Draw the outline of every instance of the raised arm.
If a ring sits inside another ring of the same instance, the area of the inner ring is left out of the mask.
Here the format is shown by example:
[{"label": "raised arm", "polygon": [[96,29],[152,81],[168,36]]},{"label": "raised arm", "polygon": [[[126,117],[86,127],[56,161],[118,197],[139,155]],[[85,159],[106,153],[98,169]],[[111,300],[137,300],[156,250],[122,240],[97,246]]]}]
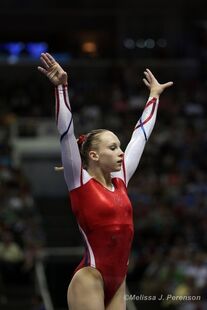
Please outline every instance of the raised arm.
[{"label": "raised arm", "polygon": [[56,122],[58,130],[60,135],[61,151],[62,162],[64,169],[64,174],[67,185],[70,191],[75,188],[80,186],[82,181],[82,172],[83,172],[80,154],[74,132],[73,122],[70,104],[69,102],[68,91],[67,84],[68,86],[68,79],[67,74],[51,55],[48,53],[42,53],[40,58],[43,66],[39,66],[38,69],[41,72],[50,80],[55,87],[56,111]]},{"label": "raised arm", "polygon": [[150,92],[149,97],[141,117],[138,121],[135,127],[130,141],[125,150],[123,165],[122,169],[119,173],[121,178],[125,181],[126,185],[128,185],[128,183],[135,171],[138,165],[146,143],[147,142],[154,127],[156,119],[158,106],[159,102],[159,98],[162,92],[167,88],[173,85],[173,82],[163,83],[165,84],[160,84],[148,68],[144,73],[145,77],[143,80],[145,84],[148,88]]}]

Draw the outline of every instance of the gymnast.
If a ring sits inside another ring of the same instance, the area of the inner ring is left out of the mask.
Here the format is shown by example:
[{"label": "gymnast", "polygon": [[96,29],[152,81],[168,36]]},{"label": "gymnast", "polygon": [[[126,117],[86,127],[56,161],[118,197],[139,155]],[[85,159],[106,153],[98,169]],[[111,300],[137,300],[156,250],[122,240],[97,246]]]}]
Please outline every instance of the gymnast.
[{"label": "gymnast", "polygon": [[42,53],[40,58],[42,63],[38,68],[52,83],[55,87],[56,101],[56,118],[57,128],[60,135],[61,155],[65,180],[67,185],[72,208],[85,244],[85,251],[83,259],[75,271],[68,288],[67,297],[68,305],[70,310],[126,310],[125,291],[125,284],[131,246],[134,234],[132,207],[127,194],[127,186],[137,167],[147,141],[155,124],[160,95],[167,88],[171,86],[173,82],[160,84],[149,69],[145,69],[143,82],[149,88],[149,97],[141,117],[136,124],[130,140],[124,153],[122,150],[119,138],[112,131],[105,129],[96,129],[76,139],[74,132],[72,114],[68,94],[68,78],[67,74],[55,59],[48,53]]}]

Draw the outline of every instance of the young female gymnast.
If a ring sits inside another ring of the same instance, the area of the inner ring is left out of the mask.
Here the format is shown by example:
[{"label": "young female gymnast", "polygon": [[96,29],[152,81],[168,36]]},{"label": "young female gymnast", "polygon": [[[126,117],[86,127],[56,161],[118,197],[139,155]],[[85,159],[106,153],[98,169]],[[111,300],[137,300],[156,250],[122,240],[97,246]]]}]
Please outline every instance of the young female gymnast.
[{"label": "young female gymnast", "polygon": [[67,74],[49,53],[42,53],[41,60],[43,66],[38,68],[56,87],[56,118],[57,126],[60,136],[61,150],[63,167],[72,207],[85,242],[85,252],[84,257],[75,271],[69,286],[67,297],[69,310],[126,310],[125,295],[125,282],[131,245],[133,238],[133,228],[132,207],[127,194],[127,186],[138,165],[141,156],[155,123],[158,106],[159,97],[162,92],[173,84],[172,81],[161,85],[148,68],[144,73],[144,83],[149,88],[150,94],[142,115],[136,125],[130,141],[125,151],[121,151],[119,138],[112,132],[106,129],[94,130],[76,140],[74,133],[73,123],[67,88],[68,81]]}]

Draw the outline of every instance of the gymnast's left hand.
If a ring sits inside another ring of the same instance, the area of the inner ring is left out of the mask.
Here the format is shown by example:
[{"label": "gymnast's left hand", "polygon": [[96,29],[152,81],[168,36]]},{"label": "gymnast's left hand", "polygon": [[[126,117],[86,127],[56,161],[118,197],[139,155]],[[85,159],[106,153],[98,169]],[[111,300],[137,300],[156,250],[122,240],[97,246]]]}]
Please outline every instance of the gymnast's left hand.
[{"label": "gymnast's left hand", "polygon": [[164,90],[173,85],[173,82],[169,82],[162,84],[158,82],[158,81],[153,74],[149,69],[147,69],[144,71],[145,79],[144,77],[143,81],[148,88],[149,88],[150,92],[150,97],[159,97]]}]

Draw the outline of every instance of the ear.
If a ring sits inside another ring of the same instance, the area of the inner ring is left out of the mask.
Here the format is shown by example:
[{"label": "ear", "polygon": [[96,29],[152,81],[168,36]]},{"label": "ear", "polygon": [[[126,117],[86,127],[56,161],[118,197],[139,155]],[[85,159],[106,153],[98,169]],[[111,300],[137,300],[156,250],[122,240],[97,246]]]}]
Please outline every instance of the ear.
[{"label": "ear", "polygon": [[92,149],[89,153],[89,158],[95,161],[98,161],[99,157],[98,153],[96,151],[92,151]]}]

